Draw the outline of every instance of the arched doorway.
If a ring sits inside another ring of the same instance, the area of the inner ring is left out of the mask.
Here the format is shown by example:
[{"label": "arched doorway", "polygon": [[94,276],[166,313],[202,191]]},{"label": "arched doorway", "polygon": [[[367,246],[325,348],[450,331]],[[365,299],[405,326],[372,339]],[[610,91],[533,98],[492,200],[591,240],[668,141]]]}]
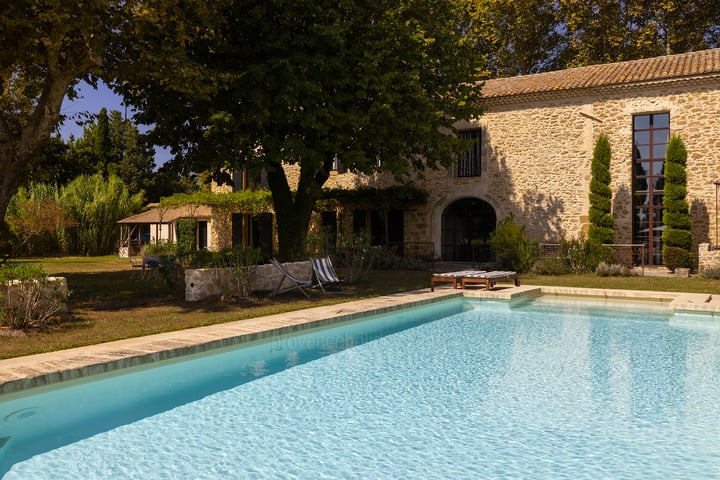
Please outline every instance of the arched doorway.
[{"label": "arched doorway", "polygon": [[452,203],[443,212],[441,222],[441,254],[443,259],[447,261],[478,261],[478,250],[479,244],[486,243],[491,232],[495,230],[497,218],[494,208],[485,201],[475,198],[463,198]]}]

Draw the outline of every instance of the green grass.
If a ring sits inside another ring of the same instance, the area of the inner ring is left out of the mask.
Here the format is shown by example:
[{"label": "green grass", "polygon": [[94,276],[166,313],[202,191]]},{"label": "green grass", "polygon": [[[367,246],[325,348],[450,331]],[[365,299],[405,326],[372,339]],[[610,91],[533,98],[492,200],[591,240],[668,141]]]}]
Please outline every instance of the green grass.
[{"label": "green grass", "polygon": [[[68,315],[45,328],[24,332],[0,331],[0,358],[8,358],[87,345],[163,332],[228,322],[322,305],[334,304],[352,300],[412,290],[428,288],[430,272],[419,270],[375,271],[367,273],[357,282],[347,285],[343,294],[315,294],[309,299],[297,293],[289,293],[274,297],[260,296],[252,300],[235,303],[216,299],[199,302],[187,302],[174,296],[155,280],[132,280],[130,262],[113,256],[35,259],[23,260],[40,263],[48,274],[66,277],[71,294]],[[663,291],[720,294],[720,281],[700,278],[630,277],[597,277],[593,275],[570,275],[566,276],[521,276],[522,284]]]},{"label": "green grass", "polygon": [[602,277],[588,274],[584,275],[540,276],[526,275],[521,278],[523,284],[546,285],[570,287],[598,288],[609,289],[638,290],[697,293],[720,294],[720,280],[703,278],[698,276],[694,276],[689,278],[675,277],[645,276],[619,277]]},{"label": "green grass", "polygon": [[156,280],[131,279],[132,268],[129,261],[109,256],[89,258],[85,257],[58,258],[24,261],[41,263],[47,274],[66,277],[71,294],[68,315],[45,328],[24,332],[0,331],[0,358],[9,358],[176,330],[222,323],[323,305],[423,288],[429,286],[429,273],[424,271],[381,271],[366,275],[357,282],[346,286],[342,294],[313,294],[309,299],[298,293],[289,292],[276,297],[260,296],[244,302],[227,302],[216,299],[199,302],[186,302],[171,293]]}]

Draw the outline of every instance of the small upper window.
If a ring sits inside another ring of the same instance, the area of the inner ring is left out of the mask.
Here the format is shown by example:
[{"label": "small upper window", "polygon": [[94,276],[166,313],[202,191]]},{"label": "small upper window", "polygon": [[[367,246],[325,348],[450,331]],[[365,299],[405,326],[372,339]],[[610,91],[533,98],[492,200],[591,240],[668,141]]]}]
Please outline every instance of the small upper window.
[{"label": "small upper window", "polygon": [[481,168],[481,144],[480,140],[481,136],[481,129],[475,129],[472,130],[459,131],[459,138],[466,140],[474,140],[472,147],[458,158],[457,167],[457,177],[467,177],[480,176]]},{"label": "small upper window", "polygon": [[233,192],[244,190],[246,187],[244,184],[244,171],[233,171],[232,176],[233,188]]},{"label": "small upper window", "polygon": [[333,159],[333,163],[331,169],[332,171],[336,171],[339,173],[345,173],[346,169],[342,161],[336,155]]}]

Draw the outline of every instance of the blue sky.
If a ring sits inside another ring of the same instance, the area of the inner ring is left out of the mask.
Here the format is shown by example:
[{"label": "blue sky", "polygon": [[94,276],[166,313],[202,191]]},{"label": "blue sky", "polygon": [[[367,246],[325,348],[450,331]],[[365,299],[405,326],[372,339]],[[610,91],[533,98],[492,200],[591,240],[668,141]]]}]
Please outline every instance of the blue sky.
[{"label": "blue sky", "polygon": [[[97,91],[89,85],[83,82],[79,86],[79,97],[73,101],[65,99],[61,108],[61,113],[70,116],[84,112],[97,115],[104,106],[108,111],[117,110],[124,114],[126,113],[125,107],[122,102],[122,98],[114,93],[103,83],[99,84]],[[66,140],[72,135],[76,138],[82,137],[83,133],[83,127],[77,124],[75,120],[68,119],[59,129],[62,137]],[[155,163],[159,166],[171,157],[169,151],[156,147]],[[132,116],[133,110],[128,107],[127,112],[128,117]],[[141,125],[137,127],[142,131],[147,131],[146,126]]]}]

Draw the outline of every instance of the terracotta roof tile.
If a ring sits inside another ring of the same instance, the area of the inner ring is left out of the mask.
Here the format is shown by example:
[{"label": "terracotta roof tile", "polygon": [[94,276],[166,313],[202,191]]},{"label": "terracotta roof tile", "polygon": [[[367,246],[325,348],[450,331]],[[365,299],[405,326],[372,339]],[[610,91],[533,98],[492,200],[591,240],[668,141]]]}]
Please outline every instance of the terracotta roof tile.
[{"label": "terracotta roof tile", "polygon": [[507,78],[494,79],[486,81],[482,89],[483,97],[489,99],[518,95],[537,94],[553,92],[568,92],[573,90],[597,87],[606,87],[677,79],[715,74],[720,74],[720,48],[682,54],[583,67],[551,72]]},{"label": "terracotta roof tile", "polygon": [[[207,206],[199,206],[194,208],[186,207],[170,208],[162,212],[162,223],[170,223],[180,218],[209,218],[211,215],[211,209]],[[160,218],[161,210],[157,208],[152,208],[144,212],[128,217],[117,222],[121,224],[151,224],[160,223]]]}]

